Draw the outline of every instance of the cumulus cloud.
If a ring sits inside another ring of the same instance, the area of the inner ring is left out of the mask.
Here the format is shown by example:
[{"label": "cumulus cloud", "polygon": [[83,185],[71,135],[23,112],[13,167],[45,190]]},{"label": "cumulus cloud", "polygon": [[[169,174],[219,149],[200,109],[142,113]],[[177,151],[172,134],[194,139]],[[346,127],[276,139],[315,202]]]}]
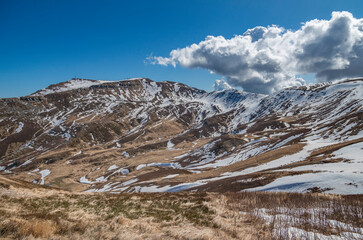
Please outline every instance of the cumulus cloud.
[{"label": "cumulus cloud", "polygon": [[152,57],[148,59],[154,64],[179,66],[190,68],[202,68],[225,77],[230,85],[242,87],[246,91],[262,93],[270,93],[286,87],[301,85],[305,84],[304,79],[295,77],[299,74],[315,74],[317,81],[329,81],[344,78],[363,76],[363,19],[355,19],[350,12],[333,12],[330,20],[313,20],[303,23],[300,29],[293,31],[274,25],[266,27],[259,26],[248,30],[243,35],[235,35],[232,39],[227,39],[222,36],[207,36],[205,40],[180,49],[171,50],[169,57]]},{"label": "cumulus cloud", "polygon": [[213,85],[214,91],[219,91],[231,89],[233,88],[223,79],[219,79],[221,80],[215,80],[215,83]]}]

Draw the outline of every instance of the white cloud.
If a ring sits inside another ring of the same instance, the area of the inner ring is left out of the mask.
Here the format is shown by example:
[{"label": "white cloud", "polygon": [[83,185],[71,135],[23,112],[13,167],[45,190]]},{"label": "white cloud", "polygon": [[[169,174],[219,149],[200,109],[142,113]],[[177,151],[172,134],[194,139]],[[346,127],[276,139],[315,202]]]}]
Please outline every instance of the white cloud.
[{"label": "white cloud", "polygon": [[219,79],[221,80],[215,80],[215,83],[213,85],[214,91],[219,91],[231,89],[233,88],[223,79]]},{"label": "white cloud", "polygon": [[149,58],[153,64],[168,65],[174,66],[178,65],[189,68],[202,68],[225,77],[230,85],[242,87],[245,91],[264,93],[270,93],[286,87],[305,84],[303,79],[294,77],[298,74],[306,74],[311,73],[315,74],[318,81],[325,81],[351,77],[363,76],[363,19],[355,19],[350,12],[333,12],[330,20],[312,20],[302,24],[301,28],[295,31],[288,30],[274,25],[266,27],[257,27],[247,30],[243,35],[237,35],[230,39],[226,39],[222,36],[207,36],[205,40],[197,44],[193,44],[184,48],[172,50],[169,57],[155,57]]}]

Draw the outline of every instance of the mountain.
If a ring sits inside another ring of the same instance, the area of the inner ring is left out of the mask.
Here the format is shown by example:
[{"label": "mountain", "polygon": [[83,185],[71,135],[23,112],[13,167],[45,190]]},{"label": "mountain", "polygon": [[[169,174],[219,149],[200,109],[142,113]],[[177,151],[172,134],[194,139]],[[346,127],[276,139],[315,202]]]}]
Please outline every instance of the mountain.
[{"label": "mountain", "polygon": [[363,120],[363,78],[284,89],[271,95],[254,94],[232,89],[226,89],[209,93],[180,83],[168,82],[155,82],[145,77],[119,81],[106,81],[83,79],[72,79],[66,82],[53,85],[25,97],[0,99],[0,174],[31,182],[74,191],[104,192],[207,191],[225,192],[247,190],[307,192],[321,192],[345,194],[363,194],[363,188]]}]

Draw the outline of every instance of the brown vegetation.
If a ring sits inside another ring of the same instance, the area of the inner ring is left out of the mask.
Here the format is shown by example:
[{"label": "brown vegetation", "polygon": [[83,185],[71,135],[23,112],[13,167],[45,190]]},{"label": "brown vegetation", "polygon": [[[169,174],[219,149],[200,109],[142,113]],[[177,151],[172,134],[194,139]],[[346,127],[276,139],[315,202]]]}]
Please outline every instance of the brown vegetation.
[{"label": "brown vegetation", "polygon": [[[38,188],[30,183],[26,185],[16,184],[18,180],[7,180],[3,176],[0,180],[0,238],[11,239],[300,239],[311,236],[334,235],[350,239],[355,239],[348,236],[362,236],[363,223],[362,218],[363,201],[361,196],[341,196],[317,194],[276,193],[248,192],[219,194],[215,193],[164,193],[142,194],[75,194],[54,189]],[[289,232],[289,229],[299,229],[299,231]]]}]

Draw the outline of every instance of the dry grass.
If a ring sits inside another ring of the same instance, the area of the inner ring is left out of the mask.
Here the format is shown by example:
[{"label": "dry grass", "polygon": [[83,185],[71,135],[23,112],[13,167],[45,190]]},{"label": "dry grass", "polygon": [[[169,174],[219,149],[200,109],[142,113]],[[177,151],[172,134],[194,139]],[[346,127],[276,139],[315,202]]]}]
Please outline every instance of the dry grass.
[{"label": "dry grass", "polygon": [[210,200],[207,194],[130,194],[113,195],[105,194],[76,194],[65,193],[46,196],[39,195],[23,197],[23,195],[7,194],[0,195],[1,204],[0,209],[0,237],[23,239],[29,237],[63,239],[133,239],[137,238],[156,239],[214,239],[215,227],[213,221],[213,212],[204,204]]},{"label": "dry grass", "polygon": [[48,238],[54,235],[59,229],[57,224],[50,220],[46,220],[34,219],[31,222],[23,219],[11,218],[2,222],[1,230],[1,234],[8,235],[12,235],[17,238],[20,238],[26,236],[32,236],[38,238]]},{"label": "dry grass", "polygon": [[[0,238],[11,239],[153,239],[193,239],[197,240],[232,239],[319,239],[319,234],[340,236],[344,239],[359,239],[363,233],[362,208],[362,196],[341,196],[317,194],[263,193],[248,192],[219,194],[215,193],[186,193],[122,194],[74,194],[53,189],[15,187],[8,180],[8,185],[0,185]],[[301,229],[294,232],[290,229]]]}]

